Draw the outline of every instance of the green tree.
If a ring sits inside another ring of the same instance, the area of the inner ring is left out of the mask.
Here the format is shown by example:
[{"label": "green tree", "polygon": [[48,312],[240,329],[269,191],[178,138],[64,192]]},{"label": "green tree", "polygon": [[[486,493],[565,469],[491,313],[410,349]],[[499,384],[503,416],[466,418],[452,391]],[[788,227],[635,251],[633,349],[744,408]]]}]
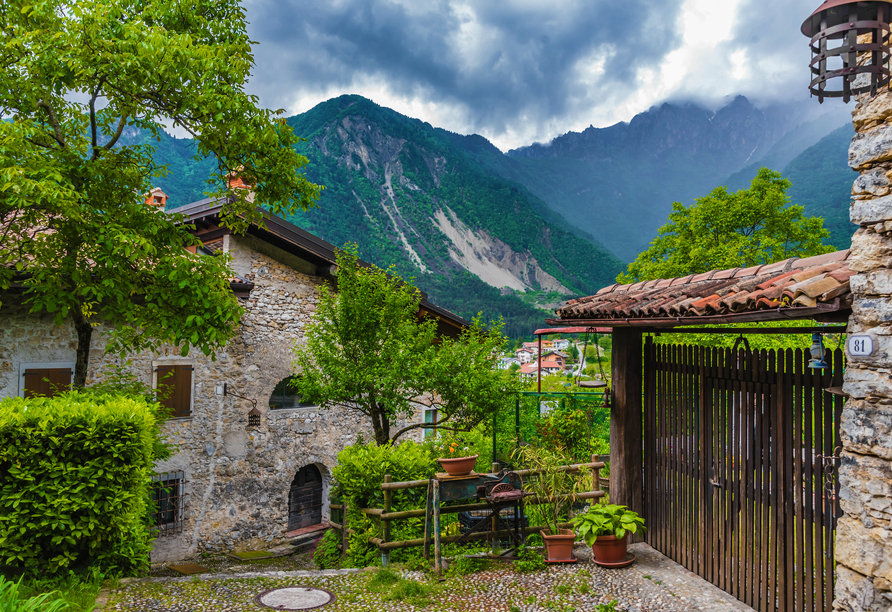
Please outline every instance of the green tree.
[{"label": "green tree", "polygon": [[781,174],[766,168],[760,168],[748,189],[731,193],[724,187],[715,188],[708,196],[700,198],[690,208],[676,201],[667,223],[660,230],[648,249],[640,254],[616,280],[621,283],[676,277],[718,269],[745,267],[777,261],[794,256],[805,257],[834,251],[833,247],[821,243],[829,234],[821,218],[805,217],[801,206],[791,205],[786,192],[791,184]]},{"label": "green tree", "polygon": [[[237,232],[262,219],[257,204],[283,214],[311,206],[321,189],[297,172],[307,161],[293,150],[299,139],[275,112],[256,108],[257,99],[243,91],[254,62],[244,12],[238,0],[195,0],[178,4],[163,0],[52,0],[37,3],[11,0],[0,5],[3,26],[0,36],[0,184],[0,291],[20,282],[33,312],[54,312],[57,325],[72,317],[78,339],[74,386],[85,385],[92,329],[104,321],[112,327],[108,350],[140,350],[168,342],[187,352],[193,345],[208,354],[230,338],[242,310],[229,291],[227,259],[186,255],[182,246],[196,243],[182,217],[163,215],[143,201],[153,179],[168,171],[153,162],[153,146],[123,144],[142,130],[158,140],[164,125],[179,126],[194,136],[196,157],[215,159],[207,194],[225,199],[224,223]],[[236,170],[252,190],[230,190],[225,178]]]},{"label": "green tree", "polygon": [[[399,278],[373,266],[365,267],[358,261],[355,245],[337,253],[337,292],[322,287],[316,312],[306,329],[306,343],[295,345],[295,365],[299,372],[297,388],[307,399],[325,408],[355,410],[370,418],[377,444],[385,444],[418,427],[466,431],[496,413],[510,395],[519,390],[519,383],[508,370],[497,369],[498,358],[506,340],[498,326],[488,331],[481,328],[479,316],[458,339],[438,337],[436,319],[418,317],[421,292]],[[435,422],[410,424],[391,434],[391,429],[398,419],[412,419],[420,406],[437,409]]]}]

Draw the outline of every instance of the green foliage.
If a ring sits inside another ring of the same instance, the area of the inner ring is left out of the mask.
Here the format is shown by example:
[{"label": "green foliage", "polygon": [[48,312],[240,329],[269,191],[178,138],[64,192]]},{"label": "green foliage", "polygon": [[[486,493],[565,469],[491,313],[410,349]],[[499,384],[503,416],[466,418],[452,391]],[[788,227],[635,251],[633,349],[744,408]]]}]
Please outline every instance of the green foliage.
[{"label": "green foliage", "polygon": [[111,572],[136,571],[147,566],[150,538],[146,522],[150,474],[153,466],[157,432],[156,408],[143,399],[88,393],[69,392],[51,399],[8,398],[0,402],[0,563],[51,576],[70,568],[83,568],[90,564]]},{"label": "green foliage", "polygon": [[619,602],[617,600],[613,600],[605,604],[598,604],[596,608],[596,612],[617,612],[616,606]]},{"label": "green foliage", "polygon": [[339,569],[341,560],[341,552],[338,547],[341,542],[341,536],[340,532],[330,528],[323,536],[317,545],[313,558],[314,562],[319,569]]},{"label": "green foliage", "polygon": [[637,513],[629,510],[623,505],[592,503],[586,512],[575,517],[571,521],[578,531],[578,535],[583,538],[587,546],[592,546],[598,536],[615,536],[619,538],[624,538],[627,532],[636,533],[645,530],[643,518],[639,517]]},{"label": "green foliage", "polygon": [[58,599],[55,593],[48,593],[26,598],[21,592],[21,582],[11,582],[0,575],[0,612],[64,612],[71,609],[65,602]]},{"label": "green foliage", "polygon": [[[338,461],[332,473],[333,478],[332,497],[348,502],[349,506],[346,521],[347,527],[353,531],[348,539],[348,549],[344,565],[350,567],[365,567],[378,564],[379,556],[377,548],[369,543],[369,538],[379,537],[379,523],[360,512],[360,508],[383,507],[383,493],[380,487],[385,474],[391,474],[393,481],[405,481],[426,479],[435,473],[435,462],[427,445],[406,441],[396,445],[380,445],[360,442],[354,445],[347,447],[338,454]],[[424,507],[425,490],[420,488],[393,491],[391,510],[398,511]],[[423,519],[415,518],[393,522],[391,526],[391,540],[401,540],[422,537]],[[401,549],[392,552],[391,559],[395,562],[417,563],[418,552],[411,549]]]},{"label": "green foliage", "polygon": [[386,594],[383,599],[387,601],[406,601],[410,604],[417,607],[423,607],[428,604],[427,597],[434,591],[433,587],[411,580],[402,579],[391,569],[382,567],[377,570],[369,581],[368,588],[372,591]]},{"label": "green foliage", "polygon": [[469,556],[465,554],[456,556],[449,564],[448,573],[449,577],[459,576],[463,576],[486,570],[490,568],[492,563],[489,559]]},{"label": "green foliage", "polygon": [[[715,333],[680,334],[669,331],[653,339],[658,344],[701,346],[732,348],[736,345],[740,348],[747,348],[743,341],[738,342],[740,335],[729,333],[721,333],[721,329],[730,327],[741,328],[814,327],[815,321],[808,319],[770,322],[711,325]],[[811,344],[810,333],[792,333],[788,334],[745,334],[744,337],[752,350],[759,350],[808,348]],[[845,344],[845,334],[826,334],[824,338],[825,346],[829,348],[842,348]]]},{"label": "green foliage", "polygon": [[103,573],[99,568],[94,566],[84,572],[76,573],[71,571],[67,574],[62,574],[54,576],[43,576],[22,580],[20,588],[20,595],[33,598],[45,594],[49,594],[48,601],[56,600],[69,606],[65,610],[72,612],[92,612],[95,608],[96,597],[104,584],[110,584]]},{"label": "green foliage", "polygon": [[[347,500],[353,505],[358,504],[363,507],[379,507],[383,500],[383,496],[380,486],[386,474],[390,474],[395,482],[425,479],[434,474],[434,462],[427,446],[408,440],[396,445],[358,442],[343,449],[337,456],[337,464],[332,471],[333,480],[332,497]],[[409,496],[416,496],[416,492],[410,489],[394,492],[394,497]]]},{"label": "green foliage", "polygon": [[544,570],[547,565],[542,554],[525,547],[523,547],[517,554],[518,559],[514,562],[513,566],[515,570],[521,573],[529,573]]},{"label": "green foliage", "polygon": [[[42,3],[12,0],[3,5],[2,49],[4,70],[0,82],[0,174],[0,290],[7,289],[14,278],[26,286],[25,299],[34,312],[52,313],[58,325],[71,316],[79,333],[74,385],[84,387],[92,328],[102,322],[112,326],[108,348],[117,351],[157,348],[164,341],[187,351],[193,346],[209,354],[229,339],[243,311],[229,289],[228,258],[187,255],[182,246],[197,244],[180,215],[167,216],[143,201],[153,180],[169,170],[154,160],[151,141],[157,141],[166,122],[190,131],[195,140],[193,150],[200,159],[215,158],[207,191],[224,201],[224,223],[239,233],[262,218],[255,205],[267,206],[284,215],[312,205],[320,190],[297,172],[307,161],[292,148],[299,140],[272,111],[256,108],[257,99],[243,91],[254,61],[243,8],[237,0],[199,0],[183,5],[160,0],[58,0]],[[230,190],[224,178],[235,169],[254,188],[251,202],[246,190]],[[150,133],[149,141],[130,141],[124,136],[143,131]]]},{"label": "green foliage", "polygon": [[526,489],[535,494],[540,503],[545,523],[552,534],[558,534],[558,524],[565,520],[570,507],[576,500],[575,495],[588,489],[592,481],[590,471],[582,468],[575,472],[561,469],[567,464],[567,459],[558,451],[544,447],[520,446],[514,451],[512,457],[520,469],[529,469],[538,471],[537,475],[527,478]]},{"label": "green foliage", "polygon": [[790,205],[790,200],[786,193],[791,183],[776,172],[761,167],[748,189],[730,193],[723,187],[716,188],[707,197],[698,198],[690,208],[676,201],[667,223],[660,228],[658,238],[628,266],[627,271],[616,278],[618,282],[627,283],[660,278],[670,278],[714,270],[770,263],[794,256],[805,257],[833,251],[833,247],[822,244],[821,240],[829,235],[820,218],[805,217],[801,206]]},{"label": "green foliage", "polygon": [[[349,409],[360,412],[371,420],[377,443],[383,445],[414,429],[425,427],[469,430],[498,411],[518,386],[516,379],[496,366],[505,339],[498,325],[485,332],[478,319],[456,339],[437,335],[437,321],[431,317],[419,317],[420,292],[399,278],[373,266],[361,267],[354,246],[338,252],[337,293],[322,287],[317,308],[306,330],[306,343],[294,346],[295,365],[303,371],[296,385],[304,397],[324,408]],[[438,420],[431,424],[415,423],[392,433],[391,424],[399,419],[411,419],[415,414],[419,403],[437,410]]]}]

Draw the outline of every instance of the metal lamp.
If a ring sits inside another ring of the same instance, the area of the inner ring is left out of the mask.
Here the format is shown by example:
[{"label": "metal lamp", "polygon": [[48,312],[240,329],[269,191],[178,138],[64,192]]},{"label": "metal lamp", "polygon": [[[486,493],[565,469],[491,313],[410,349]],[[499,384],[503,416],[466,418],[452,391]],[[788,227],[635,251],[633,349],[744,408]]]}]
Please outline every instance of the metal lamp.
[{"label": "metal lamp", "polygon": [[811,359],[809,361],[808,368],[813,369],[827,369],[828,365],[824,358],[825,351],[823,343],[823,339],[821,333],[812,333],[812,344],[810,348]]},{"label": "metal lamp", "polygon": [[[868,93],[876,96],[877,90],[890,83],[890,22],[892,18],[892,0],[827,0],[802,24],[801,32],[810,39],[812,58],[810,63],[811,81],[808,89],[822,103],[825,97],[842,97],[847,104],[853,95]],[[842,78],[842,88],[838,90],[827,90],[827,83],[835,78]],[[870,74],[870,83],[855,87],[855,81],[859,74]],[[841,40],[838,46],[831,48],[827,42]],[[836,63],[840,68],[828,69],[828,62]],[[860,43],[858,37],[870,34],[870,42],[863,38]]]}]

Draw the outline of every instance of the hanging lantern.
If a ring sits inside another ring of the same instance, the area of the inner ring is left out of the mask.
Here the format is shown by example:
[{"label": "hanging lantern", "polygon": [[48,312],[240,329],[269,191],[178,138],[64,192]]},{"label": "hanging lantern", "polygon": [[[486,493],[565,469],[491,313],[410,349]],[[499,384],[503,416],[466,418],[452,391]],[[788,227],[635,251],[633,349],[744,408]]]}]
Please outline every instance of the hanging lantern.
[{"label": "hanging lantern", "polygon": [[810,350],[811,358],[808,365],[808,368],[813,369],[825,369],[829,367],[824,358],[825,351],[821,333],[812,333],[812,343]]},{"label": "hanging lantern", "polygon": [[260,426],[261,422],[261,414],[259,410],[255,407],[250,411],[248,413],[248,421],[247,428],[255,428]]},{"label": "hanging lantern", "polygon": [[[827,0],[802,24],[801,32],[811,39],[810,46],[812,53],[810,68],[812,78],[808,89],[822,103],[825,97],[842,97],[847,104],[853,95],[868,93],[876,96],[877,90],[890,83],[890,22],[892,18],[892,0]],[[827,89],[827,85],[833,78],[842,78],[842,88],[835,90]],[[870,83],[854,85],[859,74],[870,74]],[[839,45],[832,48],[827,44],[831,41],[840,41]],[[870,34],[870,40],[863,39],[859,42],[858,37]]]}]

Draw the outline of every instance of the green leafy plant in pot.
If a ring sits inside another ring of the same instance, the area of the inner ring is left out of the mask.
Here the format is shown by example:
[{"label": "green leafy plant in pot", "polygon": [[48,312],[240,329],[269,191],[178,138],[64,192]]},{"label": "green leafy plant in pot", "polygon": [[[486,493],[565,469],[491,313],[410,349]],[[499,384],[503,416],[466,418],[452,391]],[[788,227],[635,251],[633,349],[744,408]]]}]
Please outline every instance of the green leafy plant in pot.
[{"label": "green leafy plant in pot", "polygon": [[519,467],[537,472],[527,480],[525,489],[535,495],[534,499],[539,502],[547,529],[540,532],[545,542],[547,560],[552,561],[573,561],[572,551],[576,535],[572,530],[566,529],[568,512],[580,492],[587,490],[587,483],[591,484],[591,472],[584,467],[573,471],[564,469],[569,462],[561,452],[533,446],[520,446],[512,454],[512,458]]},{"label": "green leafy plant in pot", "polygon": [[587,545],[592,547],[593,552],[596,562],[606,564],[623,563],[626,559],[628,533],[636,533],[645,530],[644,521],[636,512],[628,510],[625,506],[593,503],[586,512],[573,518],[571,521]]}]

